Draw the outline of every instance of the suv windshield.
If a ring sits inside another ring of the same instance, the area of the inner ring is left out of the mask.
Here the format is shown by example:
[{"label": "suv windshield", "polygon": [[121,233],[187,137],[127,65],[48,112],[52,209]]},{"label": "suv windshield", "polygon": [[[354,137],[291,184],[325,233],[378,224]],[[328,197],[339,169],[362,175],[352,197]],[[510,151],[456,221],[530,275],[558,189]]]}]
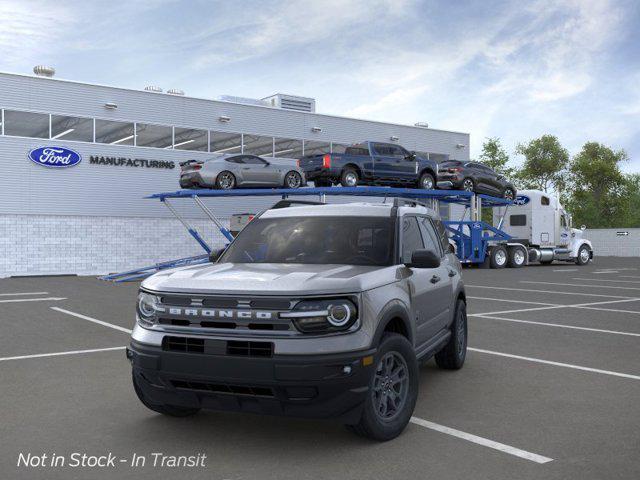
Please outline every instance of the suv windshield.
[{"label": "suv windshield", "polygon": [[363,265],[380,266],[392,265],[394,258],[394,218],[388,217],[315,216],[309,217],[259,218],[248,224],[220,258],[219,262],[244,263],[278,263]]}]

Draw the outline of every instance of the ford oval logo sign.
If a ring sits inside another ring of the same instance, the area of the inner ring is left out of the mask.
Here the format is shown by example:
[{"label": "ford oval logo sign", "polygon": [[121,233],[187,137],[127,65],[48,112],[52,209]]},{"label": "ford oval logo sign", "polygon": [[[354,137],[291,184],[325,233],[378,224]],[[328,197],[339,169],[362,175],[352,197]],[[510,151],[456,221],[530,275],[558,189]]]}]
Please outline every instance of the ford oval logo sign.
[{"label": "ford oval logo sign", "polygon": [[33,149],[29,152],[28,157],[32,162],[42,166],[56,168],[64,168],[74,166],[81,162],[82,158],[80,154],[68,148],[53,146],[46,146]]},{"label": "ford oval logo sign", "polygon": [[530,199],[528,196],[524,195],[517,195],[516,198],[513,203],[518,206],[527,205],[525,204],[529,203]]}]

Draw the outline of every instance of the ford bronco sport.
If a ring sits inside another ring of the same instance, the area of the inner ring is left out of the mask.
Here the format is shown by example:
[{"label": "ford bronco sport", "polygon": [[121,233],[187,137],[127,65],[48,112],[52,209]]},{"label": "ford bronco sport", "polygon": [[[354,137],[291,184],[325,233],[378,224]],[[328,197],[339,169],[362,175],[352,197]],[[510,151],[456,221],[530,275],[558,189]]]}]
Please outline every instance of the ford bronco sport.
[{"label": "ford bronco sport", "polygon": [[267,210],[251,221],[224,251],[212,255],[213,264],[182,267],[154,274],[142,283],[137,302],[137,319],[127,355],[133,366],[133,385],[141,402],[150,409],[170,416],[189,416],[202,409],[227,410],[291,416],[338,419],[356,433],[377,440],[388,440],[400,434],[410,419],[419,393],[419,363],[435,356],[436,365],[446,369],[461,369],[466,356],[467,328],[465,297],[460,264],[450,250],[444,227],[435,212],[417,203],[397,199],[394,203],[289,206]]}]

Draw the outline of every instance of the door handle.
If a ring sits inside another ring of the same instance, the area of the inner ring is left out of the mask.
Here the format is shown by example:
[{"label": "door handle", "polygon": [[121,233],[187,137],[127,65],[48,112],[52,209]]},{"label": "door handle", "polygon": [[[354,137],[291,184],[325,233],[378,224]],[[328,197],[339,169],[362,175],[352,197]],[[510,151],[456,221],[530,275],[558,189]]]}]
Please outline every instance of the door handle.
[{"label": "door handle", "polygon": [[431,283],[434,284],[440,281],[442,279],[439,276],[435,275],[433,275],[430,280]]}]

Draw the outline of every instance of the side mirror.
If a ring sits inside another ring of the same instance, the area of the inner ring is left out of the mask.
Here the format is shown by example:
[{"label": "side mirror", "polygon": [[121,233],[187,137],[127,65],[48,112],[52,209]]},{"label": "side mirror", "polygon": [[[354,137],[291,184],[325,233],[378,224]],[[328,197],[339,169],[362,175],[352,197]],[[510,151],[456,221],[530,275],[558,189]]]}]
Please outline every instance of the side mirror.
[{"label": "side mirror", "polygon": [[586,225],[581,225],[580,229],[584,231],[585,229],[586,231]]},{"label": "side mirror", "polygon": [[216,250],[212,250],[209,255],[209,261],[212,263],[216,263],[219,258],[225,250],[224,248]]},{"label": "side mirror", "polygon": [[411,152],[407,155],[405,155],[405,160],[412,161],[414,161],[416,158],[415,152]]},{"label": "side mirror", "polygon": [[434,252],[431,250],[421,249],[419,250],[415,250],[412,254],[411,263],[407,264],[405,262],[405,266],[412,268],[436,268],[440,266],[440,257]]}]

